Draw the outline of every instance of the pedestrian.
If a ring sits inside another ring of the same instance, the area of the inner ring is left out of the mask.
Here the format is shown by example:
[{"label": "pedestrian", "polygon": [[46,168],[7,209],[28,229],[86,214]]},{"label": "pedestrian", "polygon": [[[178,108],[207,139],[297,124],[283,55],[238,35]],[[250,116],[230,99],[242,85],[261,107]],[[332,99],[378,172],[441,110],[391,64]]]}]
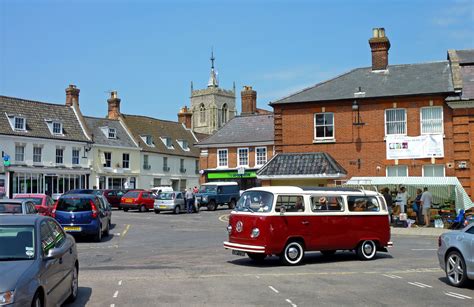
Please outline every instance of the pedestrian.
[{"label": "pedestrian", "polygon": [[196,186],[193,188],[193,193],[196,194],[197,194],[199,190],[198,189]]},{"label": "pedestrian", "polygon": [[401,186],[403,187],[400,187],[400,190],[397,195],[396,200],[397,203],[400,207],[400,213],[406,213],[406,209],[409,198],[409,196],[407,192],[406,191],[405,187]]},{"label": "pedestrian", "polygon": [[392,219],[392,212],[393,200],[388,187],[386,187],[382,189],[382,194],[384,198],[387,205],[387,207],[389,212],[390,222]]},{"label": "pedestrian", "polygon": [[187,213],[192,213],[193,209],[194,201],[194,193],[193,193],[191,188],[188,188],[185,194],[186,203],[187,207]]},{"label": "pedestrian", "polygon": [[420,200],[420,204],[421,204],[425,222],[424,228],[429,226],[431,217],[430,216],[430,211],[432,203],[432,194],[429,192],[427,187],[424,187],[424,191],[422,195]]},{"label": "pedestrian", "polygon": [[421,202],[422,190],[418,188],[416,191],[417,194],[414,201],[413,200],[412,207],[413,211],[417,213],[416,214],[417,225],[421,225],[420,226],[424,224],[423,215],[421,207]]}]

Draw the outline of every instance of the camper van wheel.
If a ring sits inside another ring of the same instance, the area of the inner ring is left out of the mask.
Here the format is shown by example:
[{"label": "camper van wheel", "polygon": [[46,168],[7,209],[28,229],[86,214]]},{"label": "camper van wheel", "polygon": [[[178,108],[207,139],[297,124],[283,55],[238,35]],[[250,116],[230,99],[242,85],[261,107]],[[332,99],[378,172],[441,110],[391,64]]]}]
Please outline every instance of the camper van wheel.
[{"label": "camper van wheel", "polygon": [[377,247],[375,242],[371,240],[365,240],[360,243],[357,249],[357,256],[358,256],[360,260],[371,260],[375,258],[377,250]]},{"label": "camper van wheel", "polygon": [[210,211],[215,211],[217,207],[217,206],[214,200],[213,200],[209,202],[207,206],[207,209]]},{"label": "camper van wheel", "polygon": [[229,203],[228,205],[229,209],[234,209],[235,207],[235,199],[232,199]]},{"label": "camper van wheel", "polygon": [[254,261],[257,262],[262,262],[266,257],[266,255],[261,253],[247,253],[248,257]]},{"label": "camper van wheel", "polygon": [[320,251],[322,255],[326,256],[330,256],[335,254],[336,252],[336,250],[324,250]]},{"label": "camper van wheel", "polygon": [[297,241],[291,241],[289,242],[288,242],[283,252],[280,256],[280,261],[285,265],[297,265],[301,263],[304,255],[304,250],[303,245],[301,242]]}]

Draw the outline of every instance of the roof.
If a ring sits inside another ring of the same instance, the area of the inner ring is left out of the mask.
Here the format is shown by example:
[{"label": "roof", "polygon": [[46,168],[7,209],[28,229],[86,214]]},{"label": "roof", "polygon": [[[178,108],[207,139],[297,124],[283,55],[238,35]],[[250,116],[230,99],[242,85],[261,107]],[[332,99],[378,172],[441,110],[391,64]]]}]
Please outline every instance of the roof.
[{"label": "roof", "polygon": [[[122,125],[119,120],[115,120],[109,119],[84,116],[85,121],[88,126],[90,131],[93,135],[93,140],[95,144],[102,145],[122,147],[136,147],[135,143],[130,137]],[[108,133],[108,130],[105,128],[114,128],[116,132],[116,139],[111,139],[103,133]]]},{"label": "roof", "polygon": [[347,173],[343,167],[327,153],[319,152],[312,153],[279,153],[276,155],[262,167],[257,172],[257,179],[292,179],[315,178],[337,178],[344,177]]},{"label": "roof", "polygon": [[[41,102],[5,96],[0,96],[0,134],[9,135],[34,137],[52,139],[58,139],[68,141],[81,141],[86,142],[88,140],[84,133],[80,123],[72,107],[64,105]],[[26,118],[26,126],[27,132],[13,131],[10,125],[8,116],[20,116]],[[46,120],[57,120],[62,123],[63,131],[63,135],[53,135],[49,129]]]},{"label": "roof", "polygon": [[0,225],[35,225],[35,223],[39,220],[46,219],[50,218],[44,216],[33,214],[18,214],[14,215],[0,215]]},{"label": "roof", "polygon": [[203,140],[210,136],[209,134],[194,132],[193,132],[195,136],[198,140],[199,141]]},{"label": "roof", "polygon": [[[199,158],[199,149],[192,145],[196,142],[191,130],[185,128],[181,123],[171,121],[156,119],[144,116],[122,114],[122,118],[135,139],[144,152],[151,152],[172,155],[185,156]],[[142,136],[147,135],[152,136],[154,145],[154,147],[148,146],[142,138]],[[175,149],[169,149],[160,138],[170,137],[174,148]],[[188,151],[185,150],[178,144],[177,140],[186,140],[189,147]]]},{"label": "roof", "polygon": [[461,66],[460,71],[461,69],[462,87],[462,99],[474,99],[474,65],[468,65],[464,66]]},{"label": "roof", "polygon": [[[359,68],[353,70],[332,79],[323,82],[271,103],[270,105],[292,103],[334,100],[353,99],[357,97],[362,98],[370,98],[394,96],[400,96],[443,93],[453,92],[453,87],[450,68],[448,61],[442,61],[429,63],[394,65],[389,65],[387,70],[373,72],[371,67]],[[361,87],[361,92],[366,94],[355,95]]]},{"label": "roof", "polygon": [[273,114],[254,115],[245,115],[237,116],[233,118],[211,136],[201,141],[196,145],[199,147],[204,147],[204,145],[211,145],[239,143],[243,143],[248,144],[262,142],[274,142],[274,131]]},{"label": "roof", "polygon": [[467,49],[465,50],[456,50],[456,52],[459,58],[459,62],[461,65],[470,64],[474,64],[474,49]]},{"label": "roof", "polygon": [[273,193],[309,193],[316,192],[324,194],[330,194],[337,193],[342,195],[347,194],[377,195],[379,193],[375,191],[354,188],[335,186],[337,187],[309,187],[287,186],[263,186],[261,187],[257,187],[246,190],[247,191],[265,191]]}]

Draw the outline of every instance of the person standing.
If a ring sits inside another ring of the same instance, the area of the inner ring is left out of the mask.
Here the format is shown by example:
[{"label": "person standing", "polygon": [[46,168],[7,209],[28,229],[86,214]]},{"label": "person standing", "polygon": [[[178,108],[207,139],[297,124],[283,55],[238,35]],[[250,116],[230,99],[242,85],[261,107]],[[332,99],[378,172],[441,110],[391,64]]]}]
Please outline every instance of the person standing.
[{"label": "person standing", "polygon": [[430,211],[432,203],[432,194],[429,192],[427,187],[424,187],[424,191],[421,197],[420,202],[422,209],[424,217],[425,223],[425,227],[428,227],[430,222]]},{"label": "person standing", "polygon": [[393,200],[388,187],[386,187],[382,189],[382,194],[384,198],[387,205],[387,208],[389,213],[390,221],[392,221],[392,212]]},{"label": "person standing", "polygon": [[400,190],[397,195],[396,200],[397,203],[400,207],[400,213],[406,213],[406,207],[408,202],[409,196],[407,192],[406,191],[405,187],[401,186]]},{"label": "person standing", "polygon": [[413,207],[414,212],[416,212],[417,225],[421,225],[420,226],[424,224],[423,215],[421,207],[421,201],[422,191],[421,189],[417,189],[416,192],[417,194],[415,199],[412,204],[412,209]]},{"label": "person standing", "polygon": [[187,213],[192,213],[193,209],[194,201],[194,194],[191,189],[192,188],[188,188],[185,194],[186,203],[187,207]]}]

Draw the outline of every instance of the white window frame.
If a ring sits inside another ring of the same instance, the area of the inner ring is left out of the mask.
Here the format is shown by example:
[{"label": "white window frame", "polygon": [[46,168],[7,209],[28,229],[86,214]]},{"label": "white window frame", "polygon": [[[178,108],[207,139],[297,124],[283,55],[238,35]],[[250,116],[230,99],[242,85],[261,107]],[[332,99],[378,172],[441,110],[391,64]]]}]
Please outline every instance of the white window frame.
[{"label": "white window frame", "polygon": [[111,139],[116,139],[117,137],[116,133],[116,129],[114,128],[109,128],[108,131],[108,138]]},{"label": "white window frame", "polygon": [[56,164],[64,164],[64,148],[61,148],[57,147],[55,153],[55,160]]},{"label": "white window frame", "polygon": [[[220,168],[228,168],[228,149],[218,149],[217,152],[217,167]],[[221,165],[220,160],[220,154],[221,152],[225,152],[225,157],[226,163],[225,165]]]},{"label": "white window frame", "polygon": [[[103,155],[104,155],[104,159],[105,163],[103,165],[104,168],[111,168],[112,166],[112,152],[104,152]],[[107,158],[107,154],[110,154],[110,158],[108,160]],[[110,163],[107,163],[108,162]]]},{"label": "white window frame", "polygon": [[[42,163],[42,146],[34,146],[33,149],[33,163]],[[38,152],[35,152],[35,150],[39,150],[39,154]]]},{"label": "white window frame", "polygon": [[[15,161],[18,162],[25,162],[25,145],[17,145],[19,144],[15,145]],[[21,153],[19,152],[18,148],[22,148]],[[20,157],[21,155],[21,159],[19,159]]]},{"label": "white window frame", "polygon": [[[128,153],[122,153],[122,168],[126,169],[130,169],[130,154]],[[125,154],[128,158],[129,159],[125,159]]]},{"label": "white window frame", "polygon": [[[78,148],[73,148],[72,151],[72,165],[79,165],[80,163],[80,149]],[[77,152],[77,156],[76,154]]]},{"label": "white window frame", "polygon": [[[313,117],[314,123],[314,140],[319,141],[331,141],[335,140],[335,123],[334,112],[317,112],[319,113],[314,113]],[[326,127],[328,126],[332,126],[333,130],[333,134],[332,137],[318,137],[317,134],[317,127]],[[325,124],[317,126],[316,123],[317,123],[316,119],[317,115],[325,115],[328,114],[332,114],[332,125],[329,125]]]},{"label": "white window frame", "polygon": [[[13,126],[15,131],[26,131],[26,119],[24,117],[16,116],[13,119]],[[19,128],[17,128],[17,120],[22,120],[22,126]]]},{"label": "white window frame", "polygon": [[[261,166],[265,164],[268,160],[267,159],[268,155],[267,157],[267,147],[263,147],[265,146],[261,147],[256,147],[255,150],[255,165],[257,166]],[[265,151],[265,162],[262,164],[257,163],[259,162],[258,155],[258,150],[260,149],[264,149]]]},{"label": "white window frame", "polygon": [[[51,130],[54,135],[60,135],[64,134],[61,132],[63,131],[62,127],[62,123],[58,122],[52,122]],[[59,132],[56,132],[55,129],[55,125],[59,125]]]},{"label": "white window frame", "polygon": [[[446,175],[446,168],[444,164],[426,164],[422,166],[422,177],[423,177],[427,176],[425,174],[425,167],[433,167],[437,166],[438,167],[442,167],[443,171],[443,173],[442,177],[445,177]],[[431,177],[433,176],[428,176]]]},{"label": "white window frame", "polygon": [[[391,108],[389,109],[385,109],[384,112],[384,126],[385,136],[391,135],[395,135],[406,136],[407,134],[407,110],[404,108]],[[397,110],[403,110],[405,115],[405,117],[404,124],[405,122],[404,129],[404,133],[400,134],[394,134],[396,133],[388,134],[387,131],[387,112],[390,111],[395,111]]]},{"label": "white window frame", "polygon": [[[170,149],[174,149],[173,142],[171,137],[160,137],[161,141],[162,141],[166,148]],[[169,145],[168,143],[169,140]]]},{"label": "white window frame", "polygon": [[187,140],[181,139],[180,140],[176,140],[177,142],[184,151],[190,151],[189,144]]},{"label": "white window frame", "polygon": [[[406,176],[398,176],[399,171],[398,170],[397,168],[397,176],[395,176],[396,177],[408,177],[409,175],[409,170],[408,165],[389,165],[387,166],[386,167],[386,177],[389,177],[388,175],[388,169],[391,168],[396,168],[405,167],[406,169]],[[389,176],[392,177],[395,177],[394,176]]]},{"label": "white window frame", "polygon": [[[249,148],[247,147],[245,148],[238,148],[237,151],[237,160],[238,166],[249,166]],[[240,156],[240,152],[242,151],[246,151],[246,158],[247,162],[246,164],[242,164],[241,158]]]},{"label": "white window frame", "polygon": [[[420,108],[420,131],[422,135],[437,134],[444,134],[444,111],[442,106],[430,106],[428,107],[424,107]],[[441,121],[441,131],[439,132],[424,132],[423,129],[423,110],[426,109],[436,109],[434,108],[441,109],[441,118],[436,120],[424,120],[434,122]]]}]

